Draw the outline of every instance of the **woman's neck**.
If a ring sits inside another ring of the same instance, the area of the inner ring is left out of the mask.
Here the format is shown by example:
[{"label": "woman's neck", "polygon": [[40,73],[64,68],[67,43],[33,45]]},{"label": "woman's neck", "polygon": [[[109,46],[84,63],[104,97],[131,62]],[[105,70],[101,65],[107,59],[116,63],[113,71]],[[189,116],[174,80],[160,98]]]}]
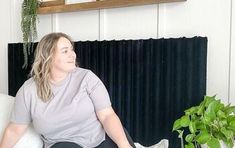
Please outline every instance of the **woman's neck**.
[{"label": "woman's neck", "polygon": [[57,73],[59,72],[55,73],[55,71],[53,74],[53,71],[50,75],[50,81],[52,84],[56,84],[60,82],[65,79],[68,74],[69,73],[63,73],[65,72],[61,73],[63,72]]}]

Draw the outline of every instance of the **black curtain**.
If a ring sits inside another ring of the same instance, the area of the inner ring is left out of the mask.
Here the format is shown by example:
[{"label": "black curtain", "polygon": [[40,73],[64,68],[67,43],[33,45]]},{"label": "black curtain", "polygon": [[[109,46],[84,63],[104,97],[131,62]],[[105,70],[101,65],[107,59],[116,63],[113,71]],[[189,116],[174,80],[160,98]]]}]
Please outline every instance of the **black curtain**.
[{"label": "black curtain", "polygon": [[[114,109],[120,118],[122,122],[134,140],[146,146],[152,145],[158,142],[162,139],[168,139],[170,143],[170,147],[180,147],[180,141],[177,137],[177,133],[172,133],[172,128],[173,122],[183,114],[183,111],[193,105],[197,105],[201,101],[206,93],[206,74],[207,52],[207,38],[203,37],[193,37],[195,38],[161,39],[135,40],[107,41],[95,41],[75,42],[75,51],[77,54],[79,66],[90,69],[99,76],[106,86],[109,92]],[[9,44],[9,94],[14,96],[17,90],[27,78],[30,66],[25,70],[21,68],[23,62],[22,43],[16,44]],[[33,62],[32,54],[29,59],[29,63]]]}]

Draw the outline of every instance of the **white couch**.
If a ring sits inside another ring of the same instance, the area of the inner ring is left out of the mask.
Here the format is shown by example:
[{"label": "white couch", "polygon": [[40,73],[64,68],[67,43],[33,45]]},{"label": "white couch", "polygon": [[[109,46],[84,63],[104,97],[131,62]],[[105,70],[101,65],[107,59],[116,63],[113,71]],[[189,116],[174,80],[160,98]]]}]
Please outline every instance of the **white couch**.
[{"label": "white couch", "polygon": [[[0,139],[2,138],[3,134],[5,128],[9,122],[9,120],[11,112],[14,102],[14,97],[9,96],[4,94],[0,94]],[[18,142],[14,147],[15,148],[42,148],[43,143],[42,142],[39,135],[35,132],[31,126],[30,126],[27,131],[24,135]]]},{"label": "white couch", "polygon": [[[9,120],[11,113],[12,108],[14,104],[14,97],[12,97],[8,95],[2,94],[0,92],[0,139],[1,139],[5,128],[9,122]],[[40,138],[40,137],[34,130],[31,126],[30,126],[27,131],[24,135],[18,142],[14,147],[15,148],[42,148],[43,144],[43,143]],[[149,148],[168,148],[168,140],[164,139],[163,140],[156,144],[152,146],[148,147]],[[139,148],[147,148],[137,143],[135,143],[136,147]]]}]

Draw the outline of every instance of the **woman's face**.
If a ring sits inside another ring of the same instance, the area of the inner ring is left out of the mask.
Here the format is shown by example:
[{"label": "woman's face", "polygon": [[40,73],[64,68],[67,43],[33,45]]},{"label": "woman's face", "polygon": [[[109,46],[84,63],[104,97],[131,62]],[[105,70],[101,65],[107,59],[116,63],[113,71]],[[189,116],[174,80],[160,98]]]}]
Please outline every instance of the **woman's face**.
[{"label": "woman's face", "polygon": [[56,47],[54,55],[52,59],[52,72],[57,72],[61,73],[65,72],[66,73],[71,71],[76,67],[75,62],[76,64],[76,55],[74,51],[73,47],[71,43],[67,38],[61,37],[58,41],[57,43],[57,47]]}]

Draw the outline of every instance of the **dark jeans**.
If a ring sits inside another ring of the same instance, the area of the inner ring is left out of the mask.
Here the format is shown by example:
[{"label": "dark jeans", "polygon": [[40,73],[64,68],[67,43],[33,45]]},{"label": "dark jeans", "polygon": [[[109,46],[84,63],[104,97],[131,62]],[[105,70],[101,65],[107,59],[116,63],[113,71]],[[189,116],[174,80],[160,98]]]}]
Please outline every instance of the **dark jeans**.
[{"label": "dark jeans", "polygon": [[[118,148],[118,147],[106,133],[106,135],[105,140],[99,145],[95,148]],[[74,143],[70,142],[59,142],[55,144],[50,148],[82,148],[82,147]],[[135,147],[134,143],[132,139],[129,135],[127,131],[124,129],[126,136],[129,142],[133,148],[135,148]]]}]

